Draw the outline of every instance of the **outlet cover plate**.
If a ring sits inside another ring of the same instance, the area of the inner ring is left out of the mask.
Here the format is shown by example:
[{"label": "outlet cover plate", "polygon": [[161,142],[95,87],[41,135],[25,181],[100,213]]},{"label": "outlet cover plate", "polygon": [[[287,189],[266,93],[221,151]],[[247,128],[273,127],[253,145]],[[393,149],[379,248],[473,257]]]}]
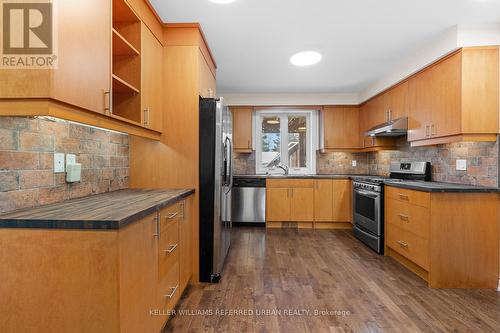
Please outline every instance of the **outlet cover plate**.
[{"label": "outlet cover plate", "polygon": [[352,167],[356,167],[357,166],[357,162],[358,161],[354,160],[352,162]]},{"label": "outlet cover plate", "polygon": [[467,161],[464,159],[457,159],[456,162],[456,171],[466,171],[467,169]]},{"label": "outlet cover plate", "polygon": [[61,173],[65,172],[65,154],[63,153],[54,153],[54,173]]},{"label": "outlet cover plate", "polygon": [[66,166],[71,165],[77,164],[76,163],[76,155],[74,154],[67,154],[66,157]]}]

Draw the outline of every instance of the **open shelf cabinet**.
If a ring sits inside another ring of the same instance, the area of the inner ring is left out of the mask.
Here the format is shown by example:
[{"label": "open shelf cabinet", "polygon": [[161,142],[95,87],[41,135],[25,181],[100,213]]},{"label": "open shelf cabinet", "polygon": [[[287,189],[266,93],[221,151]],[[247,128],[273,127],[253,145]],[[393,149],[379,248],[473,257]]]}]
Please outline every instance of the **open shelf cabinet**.
[{"label": "open shelf cabinet", "polygon": [[142,124],[141,99],[141,21],[125,0],[113,0],[112,26],[112,107],[111,111],[114,116],[137,123]]}]

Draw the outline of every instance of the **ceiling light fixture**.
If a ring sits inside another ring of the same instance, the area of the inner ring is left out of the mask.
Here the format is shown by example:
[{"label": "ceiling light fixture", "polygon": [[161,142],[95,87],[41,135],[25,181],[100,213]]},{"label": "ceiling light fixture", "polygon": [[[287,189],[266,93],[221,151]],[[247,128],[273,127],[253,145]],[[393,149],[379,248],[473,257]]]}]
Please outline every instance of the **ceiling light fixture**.
[{"label": "ceiling light fixture", "polygon": [[235,0],[208,0],[216,4],[227,4],[237,1]]},{"label": "ceiling light fixture", "polygon": [[270,124],[279,124],[280,123],[279,120],[267,120],[267,123]]},{"label": "ceiling light fixture", "polygon": [[321,61],[322,57],[323,56],[319,53],[315,51],[305,51],[294,54],[290,59],[290,61],[293,65],[298,66],[308,66],[313,65]]}]

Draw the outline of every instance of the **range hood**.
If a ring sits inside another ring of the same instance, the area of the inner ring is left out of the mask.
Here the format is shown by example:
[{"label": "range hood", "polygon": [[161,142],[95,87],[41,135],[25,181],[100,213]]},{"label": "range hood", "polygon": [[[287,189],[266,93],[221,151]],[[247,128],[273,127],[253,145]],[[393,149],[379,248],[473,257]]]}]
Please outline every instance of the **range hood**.
[{"label": "range hood", "polygon": [[365,134],[367,136],[402,136],[407,134],[408,126],[408,117],[402,117],[382,124],[374,127],[368,130]]}]

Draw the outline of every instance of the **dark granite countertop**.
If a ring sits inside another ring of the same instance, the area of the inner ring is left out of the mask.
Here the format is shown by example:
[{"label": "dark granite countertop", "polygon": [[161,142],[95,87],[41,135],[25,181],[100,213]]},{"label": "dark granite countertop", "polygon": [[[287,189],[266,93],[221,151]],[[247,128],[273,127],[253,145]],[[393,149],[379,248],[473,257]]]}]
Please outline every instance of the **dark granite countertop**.
[{"label": "dark granite countertop", "polygon": [[194,193],[194,189],[126,189],[92,196],[75,199],[55,204],[41,206],[0,215],[0,228],[38,228],[104,230],[116,230],[152,214],[157,210],[173,204]]},{"label": "dark granite countertop", "polygon": [[408,189],[426,192],[444,192],[467,193],[500,193],[500,189],[493,187],[486,187],[470,185],[457,184],[440,182],[412,181],[407,181],[409,180],[402,181],[386,180],[384,183],[389,186]]},{"label": "dark granite countertop", "polygon": [[275,175],[257,174],[258,175],[234,175],[234,177],[243,178],[255,178],[262,179],[260,178],[279,179],[351,179],[356,177],[360,178],[364,177],[368,177],[368,175],[362,175],[340,174],[325,174],[303,175],[278,175],[280,174]]}]

